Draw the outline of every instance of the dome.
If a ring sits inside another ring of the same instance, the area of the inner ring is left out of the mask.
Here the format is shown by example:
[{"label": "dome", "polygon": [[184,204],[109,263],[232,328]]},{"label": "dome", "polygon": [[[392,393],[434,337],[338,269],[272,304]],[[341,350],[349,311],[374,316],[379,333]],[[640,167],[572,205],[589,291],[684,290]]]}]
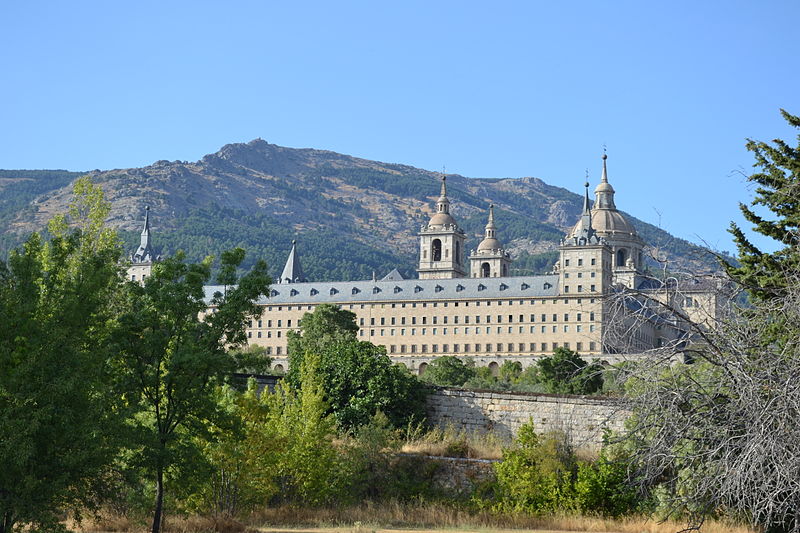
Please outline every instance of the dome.
[{"label": "dome", "polygon": [[456,220],[448,213],[440,212],[433,215],[429,222],[429,225],[456,225]]},{"label": "dome", "polygon": [[599,183],[595,190],[595,193],[599,193],[606,192],[613,193],[615,192],[612,186],[607,182],[603,182]]},{"label": "dome", "polygon": [[498,239],[494,238],[484,238],[480,243],[477,248],[478,251],[498,250],[502,248],[502,245]]},{"label": "dome", "polygon": [[[619,211],[608,209],[594,209],[591,213],[591,218],[592,228],[601,236],[609,236],[613,234],[619,234],[636,235],[636,230]],[[576,237],[580,231],[580,220],[572,229],[569,234],[569,237]]]}]

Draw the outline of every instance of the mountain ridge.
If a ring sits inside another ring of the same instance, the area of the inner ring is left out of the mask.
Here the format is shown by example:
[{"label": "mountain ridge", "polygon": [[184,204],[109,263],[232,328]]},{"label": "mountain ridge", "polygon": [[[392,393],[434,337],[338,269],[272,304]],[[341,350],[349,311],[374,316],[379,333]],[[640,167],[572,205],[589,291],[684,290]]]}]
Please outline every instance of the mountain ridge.
[{"label": "mountain ridge", "polygon": [[[228,144],[194,162],[159,160],[145,167],[88,172],[104,189],[112,207],[108,223],[119,229],[125,242],[132,247],[140,230],[144,205],[150,205],[155,243],[167,254],[183,248],[191,260],[234,246],[244,246],[255,256],[267,258],[272,274],[279,274],[293,238],[299,240],[301,260],[309,278],[324,280],[369,278],[373,271],[386,272],[397,266],[406,277],[414,274],[417,250],[416,232],[433,212],[441,174],[403,164],[380,162],[313,148],[287,148],[256,139],[249,142]],[[511,268],[520,273],[541,272],[550,269],[559,240],[579,218],[582,196],[534,177],[510,178],[471,178],[448,173],[448,191],[454,216],[467,233],[469,250],[482,238],[488,204],[495,204],[499,236],[518,261]],[[6,226],[0,235],[0,253],[4,254],[31,232],[42,228],[54,214],[65,211],[71,196],[71,182],[80,174],[54,170],[47,182],[28,171],[0,171],[0,191],[13,202],[0,202],[0,219]],[[683,269],[706,270],[715,267],[702,248],[626,214],[645,241],[669,252]]]}]

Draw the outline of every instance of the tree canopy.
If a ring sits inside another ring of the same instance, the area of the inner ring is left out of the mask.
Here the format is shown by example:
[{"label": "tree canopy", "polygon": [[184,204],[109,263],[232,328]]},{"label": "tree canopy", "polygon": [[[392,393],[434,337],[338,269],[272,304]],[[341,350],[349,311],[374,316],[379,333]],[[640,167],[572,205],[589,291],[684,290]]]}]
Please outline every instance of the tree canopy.
[{"label": "tree canopy", "polygon": [[90,508],[103,491],[102,474],[118,450],[123,406],[111,389],[107,363],[112,355],[109,323],[113,324],[117,303],[116,292],[119,282],[119,248],[114,233],[102,227],[108,208],[101,191],[85,177],[75,183],[76,198],[70,209],[70,217],[59,217],[49,225],[51,239],[46,242],[39,234],[33,234],[22,248],[11,253],[7,264],[0,262],[0,436],[0,532],[7,533],[19,526],[27,526],[42,530],[58,530],[62,512]]},{"label": "tree canopy", "polygon": [[[740,203],[741,211],[745,219],[752,224],[755,231],[780,243],[783,247],[772,253],[764,252],[752,243],[737,224],[731,223],[730,229],[737,247],[740,267],[728,266],[728,272],[754,296],[760,298],[780,297],[786,294],[787,283],[785,274],[787,270],[796,271],[800,265],[800,135],[798,135],[798,146],[793,147],[781,139],[775,139],[770,143],[749,139],[745,147],[754,154],[756,171],[746,179],[757,185],[754,199],[749,206]],[[800,128],[800,118],[781,109],[782,116],[793,128]],[[768,218],[756,211],[760,208],[765,208],[772,213],[774,218]]]}]

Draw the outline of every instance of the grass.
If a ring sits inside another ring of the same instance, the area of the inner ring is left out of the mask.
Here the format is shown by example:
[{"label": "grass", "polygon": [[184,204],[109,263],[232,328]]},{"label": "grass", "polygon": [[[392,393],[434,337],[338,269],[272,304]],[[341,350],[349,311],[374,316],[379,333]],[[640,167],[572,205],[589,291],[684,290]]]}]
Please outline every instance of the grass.
[{"label": "grass", "polygon": [[502,449],[510,443],[493,433],[468,433],[462,430],[457,430],[449,425],[446,429],[434,428],[423,434],[419,432],[412,432],[407,435],[399,450],[404,453],[448,457],[455,457],[481,459],[502,459]]},{"label": "grass", "polygon": [[[286,506],[261,510],[238,520],[225,517],[201,516],[171,517],[165,522],[164,533],[250,533],[286,530],[367,533],[385,529],[468,531],[482,532],[507,530],[572,531],[608,533],[675,533],[685,528],[687,524],[674,521],[659,522],[647,517],[637,516],[618,519],[564,514],[540,517],[521,514],[501,514],[485,512],[470,512],[462,508],[439,503],[415,503],[385,502],[380,504],[366,503],[349,507],[313,509]],[[144,524],[138,524],[106,513],[96,520],[84,522],[78,529],[88,533],[106,532],[139,533],[150,529]],[[753,529],[719,521],[708,521],[702,526],[703,533],[754,533]]]}]

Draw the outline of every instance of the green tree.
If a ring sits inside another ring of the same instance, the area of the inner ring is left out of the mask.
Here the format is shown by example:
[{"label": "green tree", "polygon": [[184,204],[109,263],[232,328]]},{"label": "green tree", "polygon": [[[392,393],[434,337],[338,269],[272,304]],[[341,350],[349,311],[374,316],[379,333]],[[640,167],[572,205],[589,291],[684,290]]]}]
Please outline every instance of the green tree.
[{"label": "green tree", "polygon": [[[740,203],[740,208],[744,218],[754,226],[755,231],[780,243],[784,247],[772,253],[764,252],[751,242],[737,224],[731,222],[730,229],[738,249],[739,267],[728,266],[727,271],[756,298],[771,298],[784,296],[787,288],[786,271],[796,272],[800,266],[800,136],[798,136],[798,147],[793,147],[781,139],[776,139],[771,143],[749,139],[745,147],[754,154],[756,171],[747,180],[756,184],[756,196],[749,207]],[[794,128],[800,128],[800,118],[781,110],[784,119]],[[766,218],[754,210],[761,207],[773,212],[774,219]]]},{"label": "green tree", "polygon": [[331,304],[323,304],[316,307],[312,313],[306,313],[301,320],[301,332],[289,331],[288,336],[288,347],[289,369],[286,379],[295,386],[299,383],[299,374],[305,354],[309,352],[319,353],[328,345],[342,340],[347,341],[355,341],[358,328],[355,314]]},{"label": "green tree", "polygon": [[152,274],[143,284],[126,283],[125,310],[121,315],[115,336],[119,355],[115,369],[127,398],[139,409],[133,421],[137,434],[136,447],[139,453],[140,466],[150,473],[155,483],[155,498],[152,531],[158,533],[162,524],[165,473],[177,470],[188,462],[187,458],[197,454],[195,436],[213,424],[225,422],[225,414],[214,397],[215,386],[235,368],[236,362],[227,347],[245,344],[245,320],[260,313],[254,300],[267,292],[270,282],[264,262],[259,261],[251,271],[238,279],[235,273],[244,258],[244,250],[238,249],[222,253],[219,277],[220,290],[206,296],[203,285],[210,279],[211,258],[200,264],[187,264],[180,253],[154,266]]},{"label": "green tree", "polygon": [[574,479],[576,468],[573,455],[565,443],[563,437],[557,434],[551,434],[541,437],[536,434],[532,423],[527,423],[520,427],[513,447],[503,451],[503,461],[494,465],[497,481],[497,500],[496,509],[514,512],[521,511],[535,514],[548,513],[569,508],[574,498]]},{"label": "green tree", "polygon": [[601,367],[597,364],[588,364],[575,352],[559,346],[554,352],[553,356],[540,359],[536,365],[536,374],[538,382],[542,384],[547,392],[559,394],[592,394],[602,389],[603,380]]},{"label": "green tree", "polygon": [[319,372],[326,398],[330,409],[342,429],[351,429],[365,424],[379,411],[383,412],[394,426],[402,426],[412,420],[420,421],[424,416],[424,387],[403,365],[394,365],[385,352],[385,348],[370,343],[357,340],[356,334],[358,330],[353,313],[331,305],[320,305],[311,313],[306,313],[301,322],[301,334],[290,333],[289,342],[290,369],[286,380],[294,387],[298,386],[298,369],[302,367],[302,361],[311,353],[319,356]]},{"label": "green tree", "polygon": [[422,381],[436,385],[461,387],[468,381],[476,376],[475,366],[473,361],[464,362],[462,359],[454,356],[443,356],[436,359],[429,364],[421,378]]},{"label": "green tree", "polygon": [[87,178],[80,178],[75,184],[75,199],[70,208],[70,217],[58,217],[48,226],[52,237],[48,243],[34,233],[22,248],[11,253],[7,264],[0,262],[0,436],[0,533],[29,528],[42,531],[62,529],[59,523],[62,513],[91,507],[103,493],[103,473],[117,452],[122,407],[110,390],[106,364],[110,354],[110,327],[121,279],[118,266],[119,250],[114,232],[102,225],[109,209],[101,191]]}]

